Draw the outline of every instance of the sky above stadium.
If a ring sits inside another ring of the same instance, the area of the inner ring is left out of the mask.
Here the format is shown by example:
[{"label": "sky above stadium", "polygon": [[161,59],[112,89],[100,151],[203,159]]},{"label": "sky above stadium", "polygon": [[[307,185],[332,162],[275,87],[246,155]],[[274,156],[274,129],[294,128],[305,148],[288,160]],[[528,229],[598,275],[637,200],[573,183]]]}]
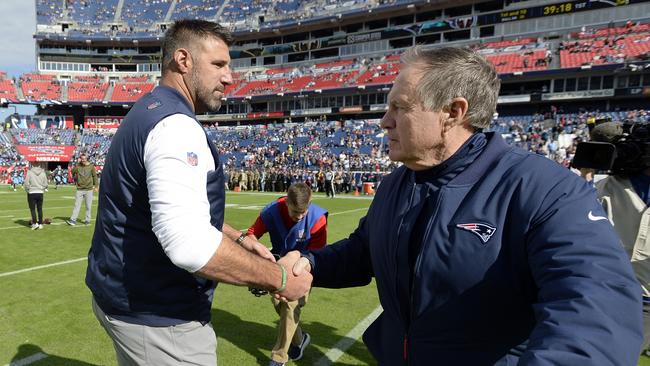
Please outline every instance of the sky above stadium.
[{"label": "sky above stadium", "polygon": [[[35,69],[35,42],[33,35],[36,29],[35,0],[0,0],[0,51],[0,71],[4,71],[10,76],[18,76],[24,73],[34,71]],[[35,113],[36,107],[29,105],[15,105],[8,108],[0,109],[0,121],[4,121],[7,116],[15,111],[21,114],[26,114],[30,115]]]},{"label": "sky above stadium", "polygon": [[35,42],[33,35],[36,29],[35,0],[1,0],[0,11],[0,51],[0,70],[6,72],[12,76],[17,76],[23,73],[35,70]]}]

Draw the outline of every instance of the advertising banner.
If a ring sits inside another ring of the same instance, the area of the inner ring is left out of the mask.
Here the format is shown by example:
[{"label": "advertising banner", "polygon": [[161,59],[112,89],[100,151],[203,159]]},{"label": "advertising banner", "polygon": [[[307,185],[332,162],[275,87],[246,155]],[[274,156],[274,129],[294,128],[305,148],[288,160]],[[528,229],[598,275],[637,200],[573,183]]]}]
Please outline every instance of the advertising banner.
[{"label": "advertising banner", "polygon": [[15,115],[15,114],[8,117],[10,123],[12,128],[20,128],[24,129],[28,128],[37,129],[46,129],[50,128],[61,129],[74,129],[74,121],[73,116],[62,116],[40,115]]},{"label": "advertising banner", "polygon": [[70,162],[76,147],[69,145],[63,145],[59,146],[53,145],[17,145],[16,147],[19,153],[25,157],[29,162]]},{"label": "advertising banner", "polygon": [[124,118],[123,116],[85,116],[84,119],[84,128],[107,129],[114,129],[119,127]]}]

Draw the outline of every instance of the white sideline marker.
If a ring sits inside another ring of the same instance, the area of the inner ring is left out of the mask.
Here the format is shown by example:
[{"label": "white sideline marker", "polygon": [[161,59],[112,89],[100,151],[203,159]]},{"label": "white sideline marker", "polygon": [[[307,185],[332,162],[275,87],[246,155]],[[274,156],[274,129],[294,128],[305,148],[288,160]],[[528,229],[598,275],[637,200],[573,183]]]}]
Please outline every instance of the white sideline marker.
[{"label": "white sideline marker", "polygon": [[345,351],[351,347],[373,321],[380,315],[383,310],[379,305],[376,309],[360,322],[325,354],[324,356],[314,363],[314,366],[328,366],[334,363],[343,355]]},{"label": "white sideline marker", "polygon": [[19,360],[14,361],[9,364],[4,365],[6,366],[23,366],[28,365],[48,357],[48,355],[44,353],[40,352],[35,354]]},{"label": "white sideline marker", "polygon": [[87,257],[81,257],[83,258],[79,258],[50,264],[33,267],[19,270],[16,271],[0,273],[0,277],[3,277],[22,273],[51,267],[68,264],[82,261],[87,260]]}]

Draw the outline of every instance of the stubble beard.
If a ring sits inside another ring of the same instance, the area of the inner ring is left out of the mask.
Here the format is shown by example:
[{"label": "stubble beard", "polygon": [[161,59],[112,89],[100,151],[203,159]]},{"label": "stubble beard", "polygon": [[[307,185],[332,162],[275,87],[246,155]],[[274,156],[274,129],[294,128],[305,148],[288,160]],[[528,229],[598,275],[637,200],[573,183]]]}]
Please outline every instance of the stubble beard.
[{"label": "stubble beard", "polygon": [[200,80],[200,76],[196,69],[194,69],[191,74],[190,80],[195,90],[196,100],[196,113],[209,112],[217,112],[221,106],[221,99],[214,96],[214,91],[207,88],[202,85]]}]

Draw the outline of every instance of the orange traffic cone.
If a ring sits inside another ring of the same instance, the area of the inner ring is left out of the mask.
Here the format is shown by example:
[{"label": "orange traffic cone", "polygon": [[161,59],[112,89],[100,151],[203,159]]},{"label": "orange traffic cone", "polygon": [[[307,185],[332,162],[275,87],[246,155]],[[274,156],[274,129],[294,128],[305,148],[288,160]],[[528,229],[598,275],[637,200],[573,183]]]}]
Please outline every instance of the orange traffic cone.
[{"label": "orange traffic cone", "polygon": [[355,188],[353,196],[354,194],[354,196],[358,196],[360,195],[358,190],[359,189]]}]

